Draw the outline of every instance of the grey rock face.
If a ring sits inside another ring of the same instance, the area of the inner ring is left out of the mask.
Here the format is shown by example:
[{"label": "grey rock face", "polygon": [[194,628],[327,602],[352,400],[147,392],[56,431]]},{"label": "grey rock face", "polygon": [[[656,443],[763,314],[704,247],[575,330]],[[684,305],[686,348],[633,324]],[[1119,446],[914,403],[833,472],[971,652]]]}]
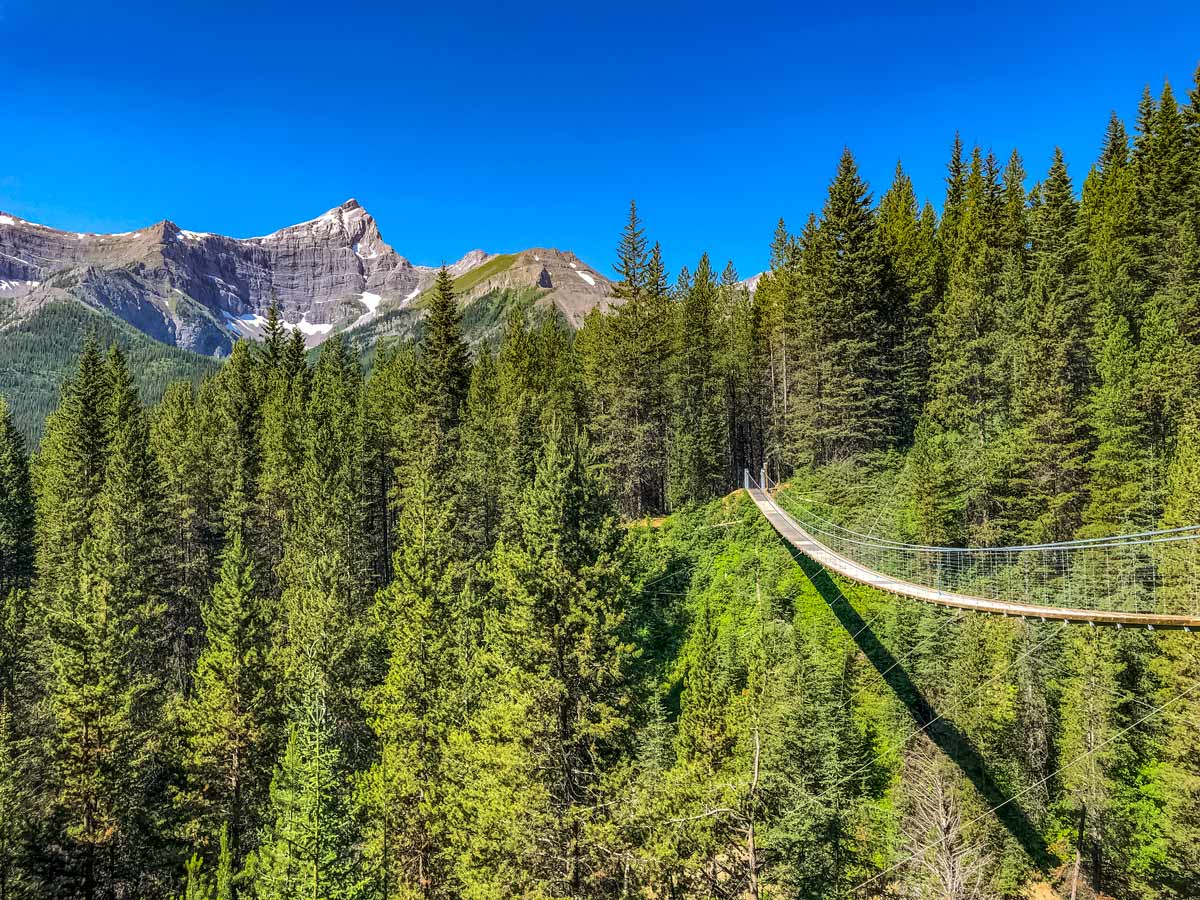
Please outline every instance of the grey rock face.
[{"label": "grey rock face", "polygon": [[[29,310],[48,301],[72,298],[96,308],[107,309],[157,339],[208,354],[225,354],[239,335],[256,336],[271,302],[277,303],[288,327],[301,329],[310,345],[320,343],[335,327],[368,319],[381,304],[404,304],[431,283],[437,270],[413,265],[384,242],[374,219],[353,199],[315,219],[261,237],[241,239],[184,230],[167,220],[134,232],[110,235],[64,232],[0,213],[0,294],[16,297],[18,310]],[[458,276],[484,261],[487,254],[475,250],[452,266]]]}]

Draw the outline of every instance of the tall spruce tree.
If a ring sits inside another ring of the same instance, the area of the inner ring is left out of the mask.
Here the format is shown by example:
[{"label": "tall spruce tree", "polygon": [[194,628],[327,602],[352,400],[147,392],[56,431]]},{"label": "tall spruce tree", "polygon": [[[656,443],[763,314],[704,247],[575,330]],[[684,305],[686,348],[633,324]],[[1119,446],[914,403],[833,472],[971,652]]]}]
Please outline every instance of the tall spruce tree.
[{"label": "tall spruce tree", "polygon": [[[203,609],[205,646],[197,661],[193,688],[183,713],[186,747],[187,790],[181,798],[187,817],[186,832],[191,844],[213,859],[222,849],[235,872],[241,869],[246,853],[253,848],[270,781],[273,754],[272,727],[279,725],[271,658],[271,615],[256,587],[252,559],[240,531],[235,531],[224,551],[218,579]],[[227,840],[224,849],[215,844],[219,834]]]},{"label": "tall spruce tree", "polygon": [[665,278],[660,249],[648,254],[644,228],[633,203],[617,249],[618,260],[615,267],[620,279],[613,290],[621,302],[615,314],[593,319],[592,327],[580,344],[591,405],[592,433],[597,454],[608,470],[610,483],[616,488],[623,513],[634,517],[661,510],[665,504],[663,460],[669,420],[668,384],[670,309],[666,303]]},{"label": "tall spruce tree", "polygon": [[818,231],[803,250],[811,272],[805,297],[802,346],[797,349],[799,382],[794,393],[798,420],[794,422],[800,458],[819,464],[845,459],[890,445],[901,430],[903,399],[897,392],[894,347],[904,311],[893,308],[894,298],[887,289],[885,262],[867,186],[859,176],[855,160],[848,149],[843,152],[835,178],[831,184]]},{"label": "tall spruce tree", "polygon": [[887,269],[888,288],[893,294],[895,326],[893,365],[899,382],[903,436],[910,438],[927,398],[927,384],[930,361],[931,320],[937,289],[937,268],[936,215],[930,206],[919,209],[911,180],[898,162],[893,183],[880,200],[878,215],[878,230],[881,249]]},{"label": "tall spruce tree", "polygon": [[267,823],[260,835],[257,848],[248,865],[248,877],[256,900],[291,900],[300,896],[314,900],[340,900],[360,896],[363,888],[345,790],[340,755],[319,696],[310,696],[308,715],[291,725],[288,740],[271,784]]},{"label": "tall spruce tree", "polygon": [[82,350],[76,372],[63,386],[58,406],[48,418],[40,450],[32,470],[36,504],[37,569],[43,573],[38,586],[39,596],[51,599],[60,587],[76,588],[80,549],[90,531],[98,497],[103,484],[108,443],[106,415],[108,388],[103,359],[95,338],[89,335]]},{"label": "tall spruce tree", "polygon": [[1081,415],[1088,379],[1085,351],[1087,338],[1083,271],[1084,259],[1077,219],[1078,209],[1062,152],[1057,149],[1044,187],[1043,202],[1034,219],[1033,270],[1030,293],[1023,312],[1021,333],[1022,363],[1014,397],[1015,412],[1021,423],[1019,457],[1024,467],[1017,479],[1018,511],[1026,537],[1035,541],[1068,540],[1080,523],[1084,494],[1087,440]]},{"label": "tall spruce tree", "polygon": [[1009,383],[1005,366],[1004,337],[998,325],[1002,318],[999,287],[1000,261],[1000,233],[999,186],[989,181],[979,149],[974,150],[960,208],[946,290],[935,316],[929,403],[926,410],[928,451],[949,454],[956,472],[950,480],[960,486],[961,494],[951,504],[962,512],[962,524],[978,543],[995,540],[1002,498],[1006,491],[1007,447],[1001,436],[1006,432]]},{"label": "tall spruce tree", "polygon": [[371,725],[379,742],[379,755],[364,781],[363,805],[367,812],[368,855],[385,896],[453,897],[453,853],[449,852],[455,794],[462,788],[447,759],[449,743],[460,721],[474,629],[463,601],[463,567],[457,557],[460,544],[430,461],[417,462],[404,496],[398,527],[394,582],[380,596],[376,606],[377,625],[388,652],[388,667],[382,683],[374,689],[368,702]]},{"label": "tall spruce tree", "polygon": [[429,304],[421,345],[418,373],[419,414],[422,426],[429,437],[437,435],[451,448],[457,445],[457,435],[469,386],[470,364],[467,346],[462,334],[462,321],[455,294],[453,280],[448,270],[443,266],[438,272]]},{"label": "tall spruce tree", "polygon": [[[45,669],[45,707],[48,718],[43,744],[50,820],[62,829],[59,877],[62,887],[87,898],[124,892],[151,893],[160,890],[171,866],[170,845],[160,837],[168,813],[162,740],[164,643],[164,530],[159,492],[160,477],[149,449],[149,427],[124,357],[115,348],[101,370],[106,401],[99,411],[107,441],[102,485],[94,499],[91,524],[78,552],[74,584],[60,580],[46,604],[45,645],[40,652]],[[47,479],[58,473],[42,470]]]},{"label": "tall spruce tree", "polygon": [[34,505],[27,458],[23,439],[14,426],[6,400],[0,395],[0,597],[7,596],[10,591],[28,588],[33,575],[34,549]]},{"label": "tall spruce tree", "polygon": [[263,328],[263,344],[262,348],[264,360],[269,371],[276,370],[283,364],[286,352],[286,339],[284,325],[277,302],[273,299],[267,311],[266,322]]},{"label": "tall spruce tree", "polygon": [[[335,336],[323,344],[301,429],[295,514],[284,536],[284,557],[280,566],[282,642],[279,655],[286,706],[293,717],[307,718],[312,728],[331,729],[338,740],[352,743],[365,737],[361,711],[362,680],[368,673],[359,666],[367,631],[364,615],[368,605],[369,557],[366,551],[366,503],[363,474],[364,445],[362,373],[345,340]],[[317,718],[308,704],[319,701],[325,712]]]},{"label": "tall spruce tree", "polygon": [[[1152,782],[1153,795],[1162,799],[1161,833],[1170,835],[1151,869],[1152,884],[1166,896],[1186,897],[1200,863],[1200,820],[1195,813],[1200,807],[1200,722],[1179,703],[1163,723],[1157,759],[1146,766]],[[1166,503],[1162,520],[1163,527],[1182,527],[1200,520],[1200,421],[1194,411],[1182,423],[1167,473]],[[1161,635],[1160,652],[1152,662],[1158,680],[1158,703],[1177,703],[1180,696],[1195,696],[1196,685],[1200,682],[1200,650],[1187,632]],[[1159,564],[1171,603],[1195,605],[1191,587],[1196,571],[1196,557],[1191,547],[1175,546],[1167,549]]]},{"label": "tall spruce tree", "polygon": [[206,395],[201,403],[211,420],[205,427],[213,444],[213,454],[224,463],[213,474],[215,481],[214,487],[221,500],[222,533],[239,527],[253,517],[260,470],[260,415],[262,380],[254,346],[249,341],[237,341],[229,358],[214,378],[205,384]]},{"label": "tall spruce tree", "polygon": [[201,607],[210,592],[220,551],[221,522],[219,514],[221,499],[213,489],[211,469],[213,463],[203,429],[204,417],[198,407],[192,385],[181,382],[169,386],[152,418],[150,444],[157,467],[163,477],[162,489],[165,523],[168,533],[165,549],[166,578],[173,589],[169,592],[167,619],[170,646],[169,679],[180,693],[188,688],[203,637]]},{"label": "tall spruce tree", "polygon": [[533,483],[516,513],[517,533],[497,547],[494,563],[498,604],[488,622],[485,639],[487,669],[496,691],[475,718],[476,742],[462,748],[463,761],[476,783],[465,791],[466,812],[478,825],[464,843],[458,869],[464,893],[475,896],[543,891],[551,895],[575,896],[617,890],[617,866],[594,836],[607,815],[601,786],[630,738],[628,669],[633,649],[622,637],[627,591],[620,550],[621,535],[577,436],[552,428]]},{"label": "tall spruce tree", "polygon": [[1080,217],[1086,234],[1088,304],[1091,312],[1090,354],[1094,371],[1088,404],[1089,422],[1095,444],[1089,463],[1088,502],[1083,514],[1084,536],[1101,536],[1146,525],[1153,511],[1150,479],[1153,471],[1148,420],[1138,381],[1139,359],[1137,330],[1146,296],[1146,280],[1141,249],[1143,229],[1134,170],[1130,164],[1127,134],[1120,119],[1114,115],[1110,121],[1099,163],[1085,181]]},{"label": "tall spruce tree", "polygon": [[[717,286],[708,255],[703,254],[683,296],[679,314],[676,349],[677,360],[674,381],[674,418],[672,430],[672,463],[670,471],[670,501],[673,508],[709,500],[723,492],[725,475],[725,430],[722,380],[717,367]],[[679,278],[689,277],[685,269]]]}]

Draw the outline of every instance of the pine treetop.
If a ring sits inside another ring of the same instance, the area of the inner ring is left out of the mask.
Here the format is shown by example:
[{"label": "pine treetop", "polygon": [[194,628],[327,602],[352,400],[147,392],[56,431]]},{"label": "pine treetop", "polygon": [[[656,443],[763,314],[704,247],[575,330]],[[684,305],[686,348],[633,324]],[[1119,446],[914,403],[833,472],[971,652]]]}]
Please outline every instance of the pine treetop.
[{"label": "pine treetop", "polygon": [[1098,165],[1100,171],[1107,172],[1114,168],[1126,166],[1129,161],[1129,140],[1125,125],[1114,110],[1110,116]]},{"label": "pine treetop", "polygon": [[615,295],[626,300],[634,300],[640,297],[647,286],[647,245],[644,228],[637,212],[636,202],[631,200],[629,216],[618,245],[618,261],[614,268],[620,278],[614,286]]}]

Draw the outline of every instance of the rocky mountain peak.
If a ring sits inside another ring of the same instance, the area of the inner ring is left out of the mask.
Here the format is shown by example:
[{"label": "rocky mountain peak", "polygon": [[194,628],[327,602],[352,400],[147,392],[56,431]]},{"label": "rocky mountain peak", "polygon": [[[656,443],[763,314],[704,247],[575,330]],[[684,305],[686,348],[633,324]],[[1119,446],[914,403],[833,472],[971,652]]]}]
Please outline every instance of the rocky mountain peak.
[{"label": "rocky mountain peak", "polygon": [[[46,303],[74,301],[111,312],[158,340],[208,354],[224,355],[239,337],[259,338],[270,305],[278,305],[287,328],[301,331],[313,346],[341,327],[363,327],[391,309],[403,309],[431,285],[438,269],[414,265],[385,242],[374,217],[353,197],[315,217],[262,236],[241,239],[187,230],[167,218],[147,227],[118,234],[73,233],[43,226],[0,212],[0,297],[15,298],[19,311],[28,312]],[[498,257],[476,248],[448,267],[456,280],[484,266],[480,276],[462,288],[464,303],[489,291],[536,287],[550,292],[542,298],[573,321],[611,295],[606,279],[572,255],[548,248]]]},{"label": "rocky mountain peak", "polygon": [[451,275],[457,277],[481,265],[490,258],[490,254],[481,249],[476,249],[467,253],[463,257],[447,267]]}]

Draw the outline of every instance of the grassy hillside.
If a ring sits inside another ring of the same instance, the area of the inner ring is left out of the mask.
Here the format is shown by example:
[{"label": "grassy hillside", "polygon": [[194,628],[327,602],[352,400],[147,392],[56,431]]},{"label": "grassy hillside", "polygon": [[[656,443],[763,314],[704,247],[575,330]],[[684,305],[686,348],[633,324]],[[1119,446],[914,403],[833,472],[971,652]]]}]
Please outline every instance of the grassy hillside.
[{"label": "grassy hillside", "polygon": [[[455,291],[460,295],[474,288],[486,280],[507,270],[517,259],[520,254],[502,254],[489,259],[483,264],[465,273],[454,281]],[[431,292],[427,291],[418,299],[418,303]]]},{"label": "grassy hillside", "polygon": [[170,382],[181,379],[198,380],[219,366],[216,360],[163,344],[143,334],[114,316],[71,303],[48,304],[26,320],[6,325],[12,309],[11,301],[0,301],[0,393],[6,397],[18,427],[32,446],[40,439],[45,417],[56,405],[61,384],[74,368],[86,337],[94,333],[103,346],[117,343],[128,355],[131,368],[147,402],[156,402]]},{"label": "grassy hillside", "polygon": [[[463,329],[469,343],[474,347],[497,338],[510,312],[521,309],[529,316],[537,301],[546,291],[536,288],[500,289],[490,291],[463,306]],[[348,333],[360,348],[365,361],[369,364],[379,343],[419,339],[423,326],[423,310],[418,304],[422,297],[415,304],[384,313],[366,325]]]}]

